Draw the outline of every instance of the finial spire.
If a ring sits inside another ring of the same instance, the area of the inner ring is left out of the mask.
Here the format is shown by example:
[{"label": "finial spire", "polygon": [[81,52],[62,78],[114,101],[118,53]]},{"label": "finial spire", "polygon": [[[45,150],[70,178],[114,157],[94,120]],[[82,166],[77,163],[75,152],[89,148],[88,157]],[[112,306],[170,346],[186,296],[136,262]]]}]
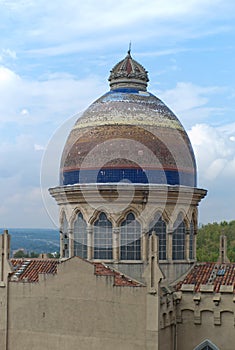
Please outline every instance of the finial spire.
[{"label": "finial spire", "polygon": [[137,90],[146,91],[147,86],[147,82],[149,81],[147,72],[144,67],[132,58],[130,54],[131,52],[131,41],[129,44],[129,49],[127,55],[123,60],[116,64],[112,70],[111,70],[109,78],[111,91],[120,88],[129,88],[129,87],[137,89]]},{"label": "finial spire", "polygon": [[131,40],[129,43],[129,48],[127,53],[128,53],[129,56],[131,52]]}]

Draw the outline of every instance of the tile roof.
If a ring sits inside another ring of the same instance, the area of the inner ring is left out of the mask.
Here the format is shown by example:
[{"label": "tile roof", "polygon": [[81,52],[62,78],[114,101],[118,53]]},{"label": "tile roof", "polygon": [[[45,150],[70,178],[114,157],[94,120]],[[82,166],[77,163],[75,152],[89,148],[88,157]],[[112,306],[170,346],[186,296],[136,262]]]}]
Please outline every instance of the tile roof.
[{"label": "tile roof", "polygon": [[59,260],[55,259],[30,259],[24,258],[26,259],[11,259],[10,261],[12,265],[14,271],[11,277],[11,281],[39,282],[39,274],[56,274],[57,272],[57,265],[59,264]]},{"label": "tile roof", "polygon": [[[39,274],[57,274],[57,265],[61,262],[56,259],[42,259],[34,258],[36,259],[28,258],[23,258],[21,259],[10,259],[13,268],[13,272],[11,276],[11,281],[18,282],[28,282],[30,283],[39,281]],[[92,263],[94,266],[94,274],[101,276],[113,276],[115,286],[122,286],[139,287],[144,285],[139,282],[134,280],[118,271],[114,270],[102,263]],[[90,263],[88,260],[80,259],[88,263]]]},{"label": "tile roof", "polygon": [[182,285],[194,285],[194,292],[199,292],[201,285],[209,285],[213,286],[213,291],[217,293],[220,291],[221,286],[232,286],[235,294],[235,263],[197,263],[193,267],[183,280],[176,285],[176,289],[179,290],[181,289]]},{"label": "tile roof", "polygon": [[143,287],[144,285],[142,283],[132,279],[129,277],[120,272],[109,267],[102,263],[94,263],[95,269],[95,275],[106,276],[113,276],[114,278],[114,285],[116,286],[120,286],[139,287]]}]

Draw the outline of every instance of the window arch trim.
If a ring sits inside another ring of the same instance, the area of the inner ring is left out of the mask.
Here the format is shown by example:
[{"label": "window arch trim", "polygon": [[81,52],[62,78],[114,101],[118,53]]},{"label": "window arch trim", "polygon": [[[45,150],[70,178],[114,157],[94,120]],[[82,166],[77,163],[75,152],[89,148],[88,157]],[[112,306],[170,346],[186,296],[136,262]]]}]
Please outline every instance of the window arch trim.
[{"label": "window arch trim", "polygon": [[193,349],[194,350],[220,350],[217,346],[210,341],[210,340],[207,339],[205,340]]}]

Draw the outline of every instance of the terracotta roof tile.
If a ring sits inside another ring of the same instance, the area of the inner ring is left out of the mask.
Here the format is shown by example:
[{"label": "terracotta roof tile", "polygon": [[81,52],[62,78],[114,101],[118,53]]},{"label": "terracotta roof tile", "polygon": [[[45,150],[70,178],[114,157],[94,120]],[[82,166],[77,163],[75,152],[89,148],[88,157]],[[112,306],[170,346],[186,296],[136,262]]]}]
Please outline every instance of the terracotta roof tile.
[{"label": "terracotta roof tile", "polygon": [[143,284],[139,282],[134,280],[120,272],[109,267],[102,263],[94,263],[95,269],[95,275],[106,276],[113,276],[114,278],[114,285],[117,286],[124,286],[137,287],[141,287],[145,286]]},{"label": "terracotta roof tile", "polygon": [[11,259],[10,261],[13,267],[14,271],[11,277],[12,282],[13,281],[39,282],[39,274],[56,274],[57,272],[57,266],[59,262],[57,259],[31,259],[26,258],[24,259]]},{"label": "terracotta roof tile", "polygon": [[[56,259],[35,259],[25,258],[23,259],[11,259],[10,261],[12,265],[14,271],[11,276],[11,281],[20,282],[38,282],[40,274],[57,274],[57,265],[61,262]],[[136,287],[145,286],[139,282],[134,280],[118,271],[114,270],[102,263],[92,263],[95,268],[94,275],[107,276],[113,276],[115,286],[125,286]],[[88,263],[90,263],[88,260],[80,259]]]},{"label": "terracotta roof tile", "polygon": [[176,285],[176,289],[179,290],[183,284],[194,284],[195,286],[194,292],[200,291],[200,285],[214,285],[214,292],[219,292],[221,284],[227,286],[231,285],[234,289],[235,294],[235,263],[199,263],[194,265],[194,266],[184,279]]}]

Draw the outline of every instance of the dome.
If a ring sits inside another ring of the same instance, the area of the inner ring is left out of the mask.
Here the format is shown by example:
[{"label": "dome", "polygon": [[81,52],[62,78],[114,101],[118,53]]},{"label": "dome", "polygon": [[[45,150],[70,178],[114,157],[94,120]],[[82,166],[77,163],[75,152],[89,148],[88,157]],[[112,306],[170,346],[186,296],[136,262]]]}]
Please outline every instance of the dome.
[{"label": "dome", "polygon": [[195,159],[190,141],[181,123],[170,109],[157,97],[146,90],[148,79],[147,71],[131,57],[129,51],[127,56],[112,69],[109,79],[111,90],[93,102],[77,121],[71,131],[64,148],[61,161],[60,186],[84,183],[117,183],[122,182],[142,184],[153,184],[178,185],[196,187],[196,166]]}]

